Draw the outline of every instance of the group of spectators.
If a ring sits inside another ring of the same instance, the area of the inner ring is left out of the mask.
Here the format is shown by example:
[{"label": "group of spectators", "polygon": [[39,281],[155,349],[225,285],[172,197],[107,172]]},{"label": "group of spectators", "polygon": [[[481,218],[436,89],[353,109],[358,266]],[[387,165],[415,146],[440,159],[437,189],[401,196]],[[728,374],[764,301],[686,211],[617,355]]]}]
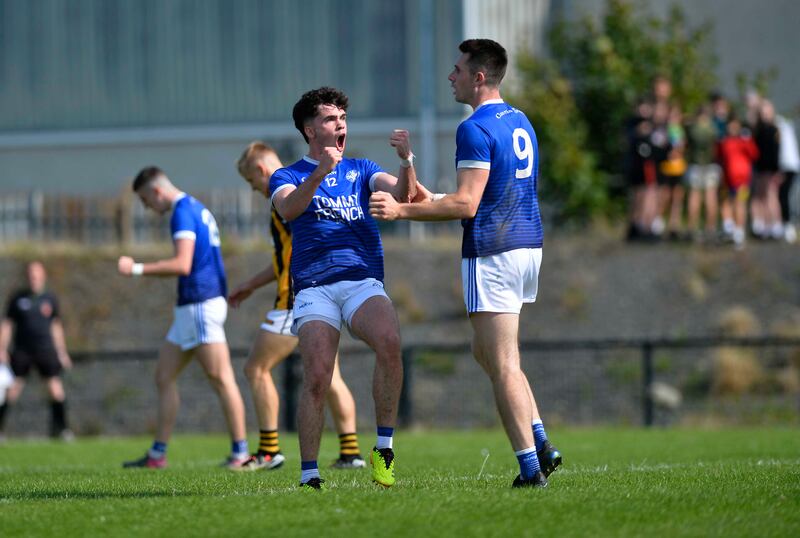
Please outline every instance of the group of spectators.
[{"label": "group of spectators", "polygon": [[681,107],[671,99],[672,87],[669,79],[657,77],[651,95],[639,101],[634,114],[626,127],[629,146],[627,172],[632,191],[632,204],[627,238],[631,241],[653,241],[662,239],[714,243],[732,243],[738,248],[744,248],[749,224],[750,237],[761,240],[783,240],[792,243],[798,240],[790,206],[790,192],[795,175],[800,171],[800,154],[795,130],[791,121],[777,114],[771,102],[753,91],[747,95],[743,114],[737,114],[724,96],[715,94],[688,118]]}]

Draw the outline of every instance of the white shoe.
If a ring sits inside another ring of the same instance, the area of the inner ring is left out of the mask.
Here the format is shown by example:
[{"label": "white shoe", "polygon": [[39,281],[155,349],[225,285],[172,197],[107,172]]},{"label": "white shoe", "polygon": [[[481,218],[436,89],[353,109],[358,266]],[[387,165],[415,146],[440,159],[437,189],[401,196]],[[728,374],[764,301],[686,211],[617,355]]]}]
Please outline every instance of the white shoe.
[{"label": "white shoe", "polygon": [[784,227],[784,238],[786,242],[792,244],[797,241],[797,232],[795,227],[792,223],[787,223]]}]

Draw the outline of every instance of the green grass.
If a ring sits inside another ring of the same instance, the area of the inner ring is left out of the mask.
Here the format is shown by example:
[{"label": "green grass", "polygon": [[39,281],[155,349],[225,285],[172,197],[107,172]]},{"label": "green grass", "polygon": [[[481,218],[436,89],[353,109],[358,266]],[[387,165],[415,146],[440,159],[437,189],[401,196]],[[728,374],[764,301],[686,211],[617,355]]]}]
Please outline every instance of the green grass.
[{"label": "green grass", "polygon": [[[398,484],[385,491],[370,483],[368,471],[322,471],[330,489],[320,493],[299,490],[296,486],[299,476],[296,437],[283,434],[281,440],[289,464],[272,472],[233,473],[217,468],[229,445],[222,436],[177,436],[170,445],[170,468],[165,471],[121,470],[120,461],[139,456],[149,444],[146,438],[89,438],[69,445],[39,441],[10,441],[0,448],[0,536],[32,536],[287,536],[316,534],[322,536],[670,536],[800,536],[800,431],[788,429],[665,430],[579,429],[550,431],[551,438],[565,455],[565,465],[552,476],[547,490],[511,490],[510,484],[517,471],[513,455],[501,431],[441,432],[400,432],[395,440]],[[320,462],[334,459],[337,448],[334,436],[325,436]],[[361,436],[362,453],[373,438],[365,433]]]}]

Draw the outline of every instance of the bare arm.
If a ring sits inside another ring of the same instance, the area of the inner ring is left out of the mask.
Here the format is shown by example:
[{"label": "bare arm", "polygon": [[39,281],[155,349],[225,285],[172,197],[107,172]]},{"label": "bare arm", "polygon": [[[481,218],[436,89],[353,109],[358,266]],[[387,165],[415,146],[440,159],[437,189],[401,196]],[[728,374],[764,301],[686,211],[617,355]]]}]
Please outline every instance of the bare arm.
[{"label": "bare arm", "polygon": [[333,147],[326,147],[316,169],[297,187],[284,187],[273,194],[272,203],[276,210],[284,220],[291,221],[300,216],[310,204],[317,189],[326,176],[338,165],[342,158],[342,153]]},{"label": "bare arm", "polygon": [[[141,267],[141,275],[147,275],[167,277],[168,276],[185,276],[191,273],[195,244],[194,239],[179,239],[175,241],[175,257],[148,263],[143,263]],[[126,276],[133,276],[135,262],[132,257],[126,256],[119,257],[118,266],[119,273]]]},{"label": "bare arm", "polygon": [[458,170],[457,181],[458,185],[455,193],[448,194],[442,198],[428,203],[398,203],[385,193],[374,193],[370,200],[370,215],[380,220],[390,220],[403,219],[423,221],[437,221],[473,218],[477,212],[489,175],[489,170],[474,168],[462,168]]},{"label": "bare arm", "polygon": [[407,130],[395,129],[390,137],[390,145],[396,149],[398,156],[402,161],[397,177],[384,173],[379,174],[376,178],[374,184],[375,191],[381,191],[390,193],[398,202],[409,202],[415,199],[417,195],[417,180],[416,173],[413,163],[413,154],[410,147],[409,134]]},{"label": "bare arm", "polygon": [[276,280],[277,278],[272,262],[267,268],[251,277],[251,278],[234,288],[229,294],[228,301],[231,307],[236,308],[245,300],[257,289],[262,287]]},{"label": "bare arm", "polygon": [[7,317],[0,322],[0,363],[8,363],[9,361],[8,349],[11,341],[12,329],[12,323]]},{"label": "bare arm", "polygon": [[51,334],[53,341],[59,360],[64,368],[68,369],[72,367],[72,362],[67,350],[65,340],[63,325],[60,319],[56,318],[51,322]]}]

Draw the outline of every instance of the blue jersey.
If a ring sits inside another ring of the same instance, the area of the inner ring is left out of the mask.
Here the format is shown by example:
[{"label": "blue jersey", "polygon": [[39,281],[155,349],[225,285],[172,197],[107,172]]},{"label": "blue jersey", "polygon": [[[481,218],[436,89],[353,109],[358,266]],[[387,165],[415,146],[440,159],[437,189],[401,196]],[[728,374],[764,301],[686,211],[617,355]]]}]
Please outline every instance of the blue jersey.
[{"label": "blue jersey", "polygon": [[193,197],[183,194],[174,202],[171,220],[171,231],[173,240],[184,239],[193,239],[195,244],[190,275],[178,277],[178,305],[197,303],[214,298],[227,296],[226,279],[220,247],[220,235],[215,219],[208,209]]},{"label": "blue jersey", "polygon": [[521,248],[540,248],[543,244],[543,233],[537,195],[538,169],[538,145],[533,127],[524,113],[499,100],[486,102],[477,108],[472,115],[461,123],[457,131],[456,168],[479,168],[489,170],[488,180],[475,217],[461,221],[463,227],[462,258],[481,257]]},{"label": "blue jersey", "polygon": [[[290,267],[295,291],[342,281],[355,281],[371,278],[383,281],[384,275],[382,246],[376,221],[369,215],[368,204],[375,176],[383,171],[376,163],[363,159],[350,159],[344,158],[337,166],[321,183],[305,211],[291,222],[292,244],[292,254]],[[297,187],[316,169],[318,163],[307,156],[295,163],[274,173],[270,181],[270,191],[273,195],[282,188],[290,185]]]}]

